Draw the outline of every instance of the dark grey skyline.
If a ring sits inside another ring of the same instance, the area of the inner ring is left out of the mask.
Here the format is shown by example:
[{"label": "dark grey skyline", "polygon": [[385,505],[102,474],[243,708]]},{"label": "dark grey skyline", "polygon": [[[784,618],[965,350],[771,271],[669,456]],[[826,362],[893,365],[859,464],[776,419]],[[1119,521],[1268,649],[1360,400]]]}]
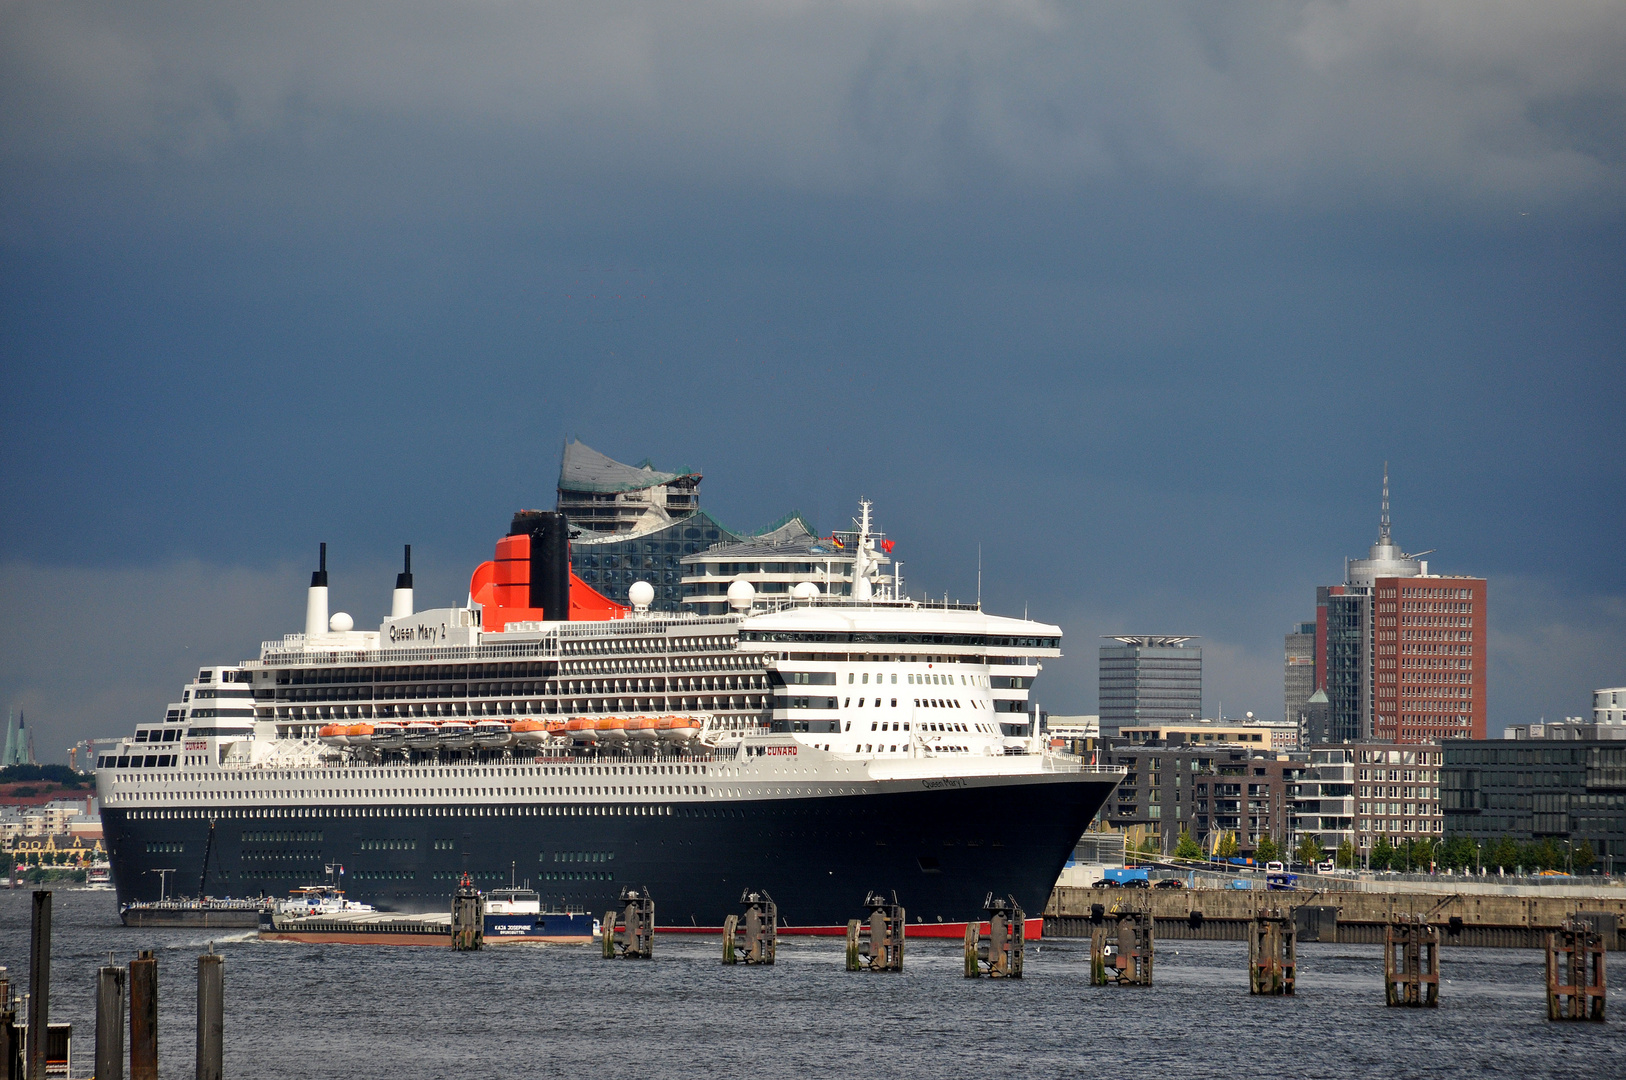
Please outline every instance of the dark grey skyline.
[{"label": "dark grey skyline", "polygon": [[703,505],[738,529],[799,509],[828,530],[870,496],[916,590],[972,596],[980,543],[987,606],[1060,623],[1067,653],[1034,689],[1052,712],[1093,712],[1099,634],[1201,634],[1207,711],[1280,713],[1283,636],[1376,537],[1381,463],[1391,462],[1395,540],[1442,571],[1490,578],[1490,727],[1585,711],[1593,687],[1626,683],[1625,428],[1626,263],[1626,28],[1612,4],[1242,5],[769,6],[743,2],[711,6],[14,4],[0,10],[0,414],[7,452],[0,459],[0,695],[38,725],[41,754],[153,715],[196,661],[235,661],[297,624],[316,542],[331,543],[334,601],[364,624],[386,609],[400,543],[412,542],[423,602],[455,603],[514,508],[552,505],[560,443],[570,433],[613,456],[705,471]]}]

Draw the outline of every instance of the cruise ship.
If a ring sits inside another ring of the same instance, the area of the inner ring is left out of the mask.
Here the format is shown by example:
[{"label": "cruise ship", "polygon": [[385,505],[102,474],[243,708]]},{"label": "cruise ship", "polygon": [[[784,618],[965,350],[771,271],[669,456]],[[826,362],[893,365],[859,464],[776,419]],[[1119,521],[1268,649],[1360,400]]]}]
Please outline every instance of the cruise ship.
[{"label": "cruise ship", "polygon": [[356,630],[348,613],[328,613],[325,547],[309,588],[304,632],[263,643],[257,659],[201,668],[162,715],[97,753],[97,785],[119,903],[170,895],[277,896],[320,880],[336,865],[351,899],[395,912],[443,911],[464,872],[486,889],[524,880],[551,908],[598,913],[613,907],[623,886],[649,890],[663,930],[717,930],[748,888],[772,894],[787,932],[838,932],[872,890],[898,896],[914,935],[958,936],[989,894],[1009,896],[1037,916],[1081,833],[1124,774],[1053,751],[1029,721],[1028,693],[1045,660],[1061,655],[1058,626],[985,613],[980,606],[910,600],[884,570],[867,502],[841,544],[852,560],[850,589],[832,596],[810,579],[769,600],[742,578],[728,585],[726,615],[651,611],[649,585],[632,584],[625,607],[603,597],[570,570],[570,523],[557,511],[521,511],[473,577],[463,606],[416,611],[409,555],[378,630]]}]

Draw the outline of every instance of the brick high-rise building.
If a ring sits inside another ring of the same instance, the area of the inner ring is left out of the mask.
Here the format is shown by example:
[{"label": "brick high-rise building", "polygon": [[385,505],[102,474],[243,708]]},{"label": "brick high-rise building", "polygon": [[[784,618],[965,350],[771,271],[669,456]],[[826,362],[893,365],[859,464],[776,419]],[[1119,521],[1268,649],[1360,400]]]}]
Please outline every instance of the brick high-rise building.
[{"label": "brick high-rise building", "polygon": [[1314,648],[1316,687],[1327,694],[1327,737],[1334,742],[1374,741],[1417,743],[1455,737],[1486,738],[1488,722],[1486,699],[1486,581],[1482,578],[1430,575],[1427,562],[1403,552],[1391,539],[1387,469],[1385,465],[1380,533],[1366,559],[1347,560],[1344,584],[1318,588]]},{"label": "brick high-rise building", "polygon": [[1431,576],[1411,578],[1379,578],[1374,582],[1372,601],[1375,608],[1373,736],[1380,741],[1404,743],[1433,742],[1448,738],[1487,739],[1486,622],[1487,581],[1481,577]]}]

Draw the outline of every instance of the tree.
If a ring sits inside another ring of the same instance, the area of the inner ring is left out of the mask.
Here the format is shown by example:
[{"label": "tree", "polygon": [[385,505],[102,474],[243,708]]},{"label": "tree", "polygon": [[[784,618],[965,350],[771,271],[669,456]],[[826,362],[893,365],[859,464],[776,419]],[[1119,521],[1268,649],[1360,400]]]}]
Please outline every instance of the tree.
[{"label": "tree", "polygon": [[1390,869],[1394,861],[1395,855],[1395,849],[1386,836],[1380,836],[1370,856],[1369,865],[1372,870],[1380,871]]},{"label": "tree", "polygon": [[1475,850],[1473,842],[1467,837],[1458,835],[1449,838],[1441,845],[1439,858],[1444,865],[1453,870],[1461,870],[1472,867],[1475,861]]},{"label": "tree", "polygon": [[1336,865],[1343,869],[1351,869],[1355,867],[1357,859],[1357,854],[1353,842],[1346,838],[1340,844],[1336,854]]},{"label": "tree", "polygon": [[1520,854],[1519,847],[1510,837],[1503,837],[1487,850],[1485,856],[1486,865],[1496,866],[1505,871],[1515,870],[1519,864]]},{"label": "tree", "polygon": [[1300,839],[1295,852],[1295,856],[1298,862],[1307,866],[1313,866],[1323,858],[1324,850],[1319,840],[1311,834],[1304,834]]},{"label": "tree", "polygon": [[1256,847],[1255,854],[1256,860],[1263,863],[1281,860],[1281,848],[1273,838],[1267,836],[1260,839]]},{"label": "tree", "polygon": [[1191,859],[1200,860],[1205,856],[1201,847],[1195,842],[1187,831],[1182,829],[1174,852],[1174,856],[1181,859]]},{"label": "tree", "polygon": [[1230,832],[1225,832],[1216,850],[1216,854],[1223,858],[1229,858],[1237,856],[1239,852],[1239,847],[1235,835]]},{"label": "tree", "polygon": [[1589,842],[1584,840],[1574,848],[1571,857],[1574,870],[1578,873],[1584,873],[1591,868],[1595,861],[1595,855]]}]

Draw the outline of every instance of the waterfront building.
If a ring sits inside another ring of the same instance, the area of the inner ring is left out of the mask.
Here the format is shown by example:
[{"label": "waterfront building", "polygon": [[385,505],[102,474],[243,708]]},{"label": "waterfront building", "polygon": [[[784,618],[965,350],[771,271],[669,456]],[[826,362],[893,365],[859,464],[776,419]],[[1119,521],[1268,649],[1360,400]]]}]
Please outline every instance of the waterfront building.
[{"label": "waterfront building", "polygon": [[1406,553],[1393,542],[1390,525],[1388,479],[1385,467],[1379,537],[1365,559],[1347,560],[1344,584],[1318,587],[1314,646],[1316,686],[1327,693],[1327,739],[1334,742],[1377,741],[1420,743],[1455,737],[1485,738],[1487,731],[1487,582],[1482,577],[1430,575],[1427,562]]},{"label": "waterfront building", "polygon": [[1112,735],[1124,728],[1195,721],[1202,716],[1201,647],[1189,644],[1197,639],[1191,636],[1108,635],[1099,652],[1098,703],[1102,733]]},{"label": "waterfront building", "polygon": [[1405,742],[1394,742],[1341,748],[1354,757],[1354,833],[1356,850],[1365,860],[1380,837],[1386,837],[1391,845],[1418,839],[1439,840],[1445,831],[1440,791],[1442,754],[1440,746]]},{"label": "waterfront building", "polygon": [[1587,740],[1548,738],[1544,727],[1538,735],[1527,729],[1525,738],[1450,742],[1443,745],[1442,794],[1446,833],[1486,844],[1506,838],[1521,842],[1548,840],[1571,849],[1586,842],[1607,873],[1626,859],[1626,739]]},{"label": "waterfront building", "polygon": [[1130,745],[1149,744],[1178,745],[1237,745],[1272,751],[1290,751],[1298,748],[1298,729],[1279,723],[1249,719],[1244,721],[1201,719],[1195,722],[1158,725],[1141,725],[1119,728],[1118,737]]},{"label": "waterfront building", "polygon": [[1293,630],[1284,638],[1284,722],[1297,726],[1301,725],[1309,697],[1319,688],[1316,681],[1316,624],[1312,622],[1296,623]]},{"label": "waterfront building", "polygon": [[1626,687],[1603,688],[1593,692],[1593,723],[1597,725],[1626,725]]},{"label": "waterfront building", "polygon": [[1264,837],[1288,844],[1293,826],[1293,791],[1304,764],[1284,754],[1273,754],[1238,746],[1178,746],[1120,746],[1102,753],[1103,762],[1128,770],[1125,778],[1101,812],[1101,825],[1152,839],[1166,853],[1173,851],[1183,830],[1208,851],[1213,852],[1227,834],[1235,837],[1240,854],[1251,854]]}]

